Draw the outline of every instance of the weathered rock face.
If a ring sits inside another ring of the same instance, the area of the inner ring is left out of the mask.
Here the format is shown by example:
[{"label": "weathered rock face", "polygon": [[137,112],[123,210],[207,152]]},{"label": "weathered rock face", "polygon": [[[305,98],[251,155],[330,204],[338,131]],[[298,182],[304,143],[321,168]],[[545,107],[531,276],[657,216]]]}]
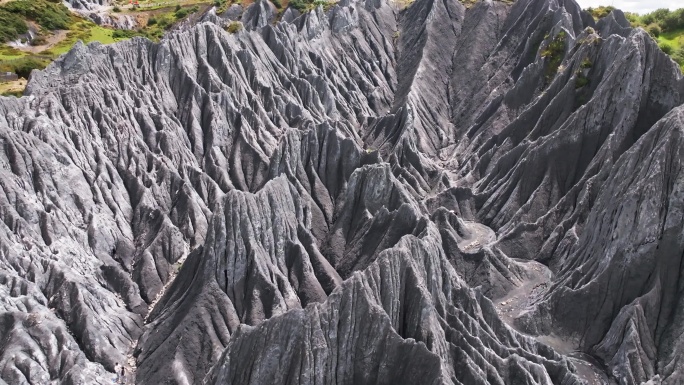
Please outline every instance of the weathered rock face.
[{"label": "weathered rock face", "polygon": [[133,29],[138,26],[138,22],[134,16],[128,14],[112,13],[112,5],[117,5],[109,0],[64,0],[64,2],[71,10],[92,21],[99,25],[119,29]]},{"label": "weathered rock face", "polygon": [[94,12],[82,12],[83,15],[99,25],[118,29],[122,29],[129,30],[134,29],[139,25],[135,18],[129,15],[118,14],[112,14],[108,11],[96,11]]},{"label": "weathered rock face", "polygon": [[64,2],[75,9],[85,10],[97,8],[103,6],[109,6],[112,2],[109,0],[64,0]]},{"label": "weathered rock face", "polygon": [[[468,8],[455,1],[418,0],[405,10],[384,1],[345,1],[301,15],[288,9],[277,22],[273,6],[263,0],[223,15],[208,12],[204,23],[171,34],[158,45],[140,38],[112,45],[80,45],[43,71],[33,73],[24,98],[0,98],[0,384],[110,384],[117,363],[125,363],[130,383],[285,384],[343,383],[366,384],[484,384],[681,383],[684,321],[682,286],[682,147],[684,82],[678,68],[643,31],[631,29],[619,11],[596,23],[571,0],[482,1]],[[246,28],[231,36],[219,25],[238,18]]]}]

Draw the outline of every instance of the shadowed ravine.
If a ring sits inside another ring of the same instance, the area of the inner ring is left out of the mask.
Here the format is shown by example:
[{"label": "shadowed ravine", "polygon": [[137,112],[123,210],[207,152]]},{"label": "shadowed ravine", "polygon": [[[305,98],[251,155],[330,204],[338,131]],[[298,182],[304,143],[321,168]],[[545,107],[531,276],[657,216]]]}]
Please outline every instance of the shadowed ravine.
[{"label": "shadowed ravine", "polygon": [[345,1],[301,15],[291,8],[279,16],[268,2],[259,0],[240,14],[245,29],[230,35],[221,27],[237,14],[205,14],[203,23],[172,32],[158,44],[139,38],[111,45],[80,45],[44,70],[33,72],[24,98],[0,98],[0,384],[110,384],[116,363],[127,363],[130,384],[613,384],[675,385],[684,382],[684,235],[684,114],[681,70],[643,30],[633,29],[618,10],[597,23],[572,0],[479,1],[468,8],[454,0],[417,0],[407,7],[383,0]]}]

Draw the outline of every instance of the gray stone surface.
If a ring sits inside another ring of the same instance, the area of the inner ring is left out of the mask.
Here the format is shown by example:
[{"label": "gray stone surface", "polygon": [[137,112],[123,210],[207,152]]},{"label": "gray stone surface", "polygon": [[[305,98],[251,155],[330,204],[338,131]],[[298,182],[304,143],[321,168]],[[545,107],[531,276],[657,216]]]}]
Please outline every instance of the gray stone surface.
[{"label": "gray stone surface", "polygon": [[84,10],[96,8],[103,6],[109,6],[113,2],[110,0],[64,0],[64,2],[75,9]]},{"label": "gray stone surface", "polygon": [[113,7],[118,5],[110,0],[64,0],[64,4],[74,12],[90,20],[99,25],[113,28],[130,30],[138,27],[138,23],[135,17],[129,14],[119,13],[112,12]]},{"label": "gray stone surface", "polygon": [[[678,384],[684,381],[684,305],[682,293],[682,145],[684,80],[677,66],[644,31],[631,29],[619,11],[596,23],[575,2],[556,0],[480,1],[468,8],[456,1],[417,0],[407,8],[382,0],[345,1],[303,14],[288,9],[279,18],[272,4],[263,0],[220,16],[209,11],[200,24],[183,26],[157,44],[138,38],[108,46],[80,44],[46,69],[32,73],[24,98],[0,98],[0,383],[15,384],[111,384],[117,363],[126,365],[129,384],[330,384]],[[238,18],[246,29],[229,35],[222,25]]]}]

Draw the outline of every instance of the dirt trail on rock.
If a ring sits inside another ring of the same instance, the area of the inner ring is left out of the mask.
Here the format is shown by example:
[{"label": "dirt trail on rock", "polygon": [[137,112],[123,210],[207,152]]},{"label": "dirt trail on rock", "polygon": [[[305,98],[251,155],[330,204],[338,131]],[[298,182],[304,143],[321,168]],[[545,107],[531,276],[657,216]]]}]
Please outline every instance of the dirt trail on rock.
[{"label": "dirt trail on rock", "polygon": [[490,228],[477,222],[467,221],[463,220],[463,224],[464,228],[467,232],[467,236],[461,240],[458,244],[460,250],[465,253],[475,253],[481,250],[485,246],[489,245],[496,240],[496,233]]},{"label": "dirt trail on rock", "polygon": [[[52,48],[68,37],[69,30],[55,30],[44,35],[45,40],[45,44],[39,45],[23,44],[19,44],[9,43],[8,45],[19,50],[24,52],[28,52],[33,54],[37,54]],[[35,31],[40,31],[41,27],[37,23],[32,21],[28,21],[30,28]]]},{"label": "dirt trail on rock", "polygon": [[[530,335],[517,328],[514,321],[533,304],[553,278],[553,274],[548,267],[538,262],[516,259],[512,259],[525,268],[527,277],[522,281],[518,283],[517,287],[506,295],[493,301],[500,317],[512,328],[521,333]],[[545,344],[550,346],[559,353],[566,355],[576,368],[578,374],[589,385],[612,385],[617,383],[608,377],[600,362],[590,355],[577,350],[577,345],[568,338],[555,335],[543,335],[539,336],[531,335],[530,336]]]}]

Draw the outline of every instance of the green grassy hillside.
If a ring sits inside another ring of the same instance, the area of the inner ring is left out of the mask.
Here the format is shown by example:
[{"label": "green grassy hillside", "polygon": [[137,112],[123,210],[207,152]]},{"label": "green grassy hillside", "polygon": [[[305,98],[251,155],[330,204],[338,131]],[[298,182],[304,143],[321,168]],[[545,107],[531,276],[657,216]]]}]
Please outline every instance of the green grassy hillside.
[{"label": "green grassy hillside", "polygon": [[31,21],[36,23],[41,29],[46,31],[51,30],[68,29],[69,25],[73,22],[74,17],[68,9],[59,0],[16,0],[0,5],[0,42],[5,42],[16,39],[19,35],[28,32],[28,27],[27,22]]}]

